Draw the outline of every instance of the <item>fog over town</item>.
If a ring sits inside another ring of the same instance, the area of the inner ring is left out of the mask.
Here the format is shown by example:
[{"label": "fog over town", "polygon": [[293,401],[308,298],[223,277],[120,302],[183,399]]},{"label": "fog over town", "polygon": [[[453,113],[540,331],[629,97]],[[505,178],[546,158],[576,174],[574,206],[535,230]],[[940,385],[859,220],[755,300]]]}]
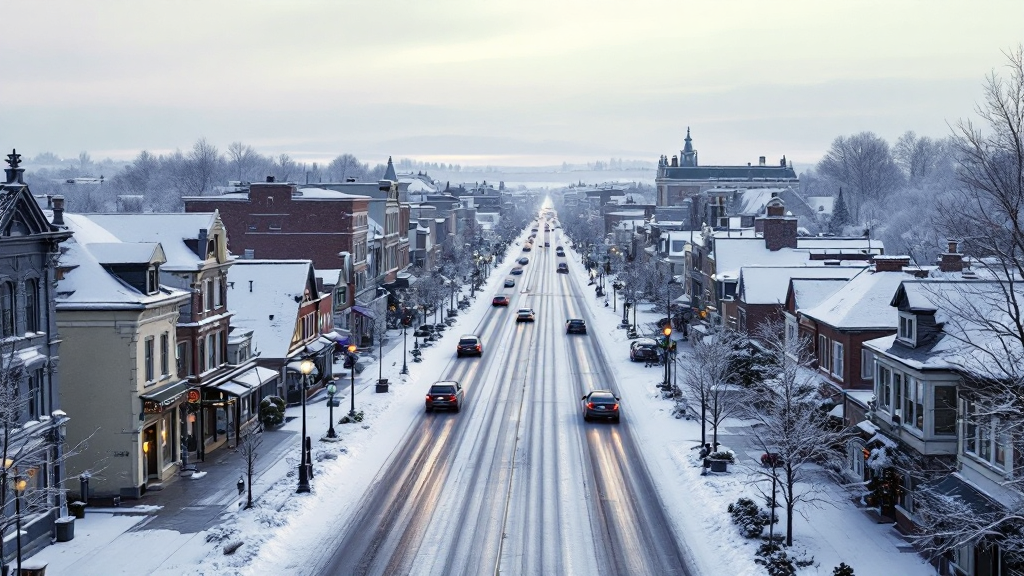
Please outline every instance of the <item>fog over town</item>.
[{"label": "fog over town", "polygon": [[45,575],[483,574],[1015,576],[1024,571],[1024,1],[672,2],[282,1],[177,3],[56,0],[3,7],[0,133],[0,575]]}]

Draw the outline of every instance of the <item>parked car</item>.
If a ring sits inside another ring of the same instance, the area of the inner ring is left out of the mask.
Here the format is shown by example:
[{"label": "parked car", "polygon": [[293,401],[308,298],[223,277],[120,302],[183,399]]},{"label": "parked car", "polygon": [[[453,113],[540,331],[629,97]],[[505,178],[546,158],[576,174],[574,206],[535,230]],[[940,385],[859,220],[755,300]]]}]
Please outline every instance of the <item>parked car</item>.
[{"label": "parked car", "polygon": [[504,282],[504,287],[507,288],[515,287],[515,279],[510,278],[506,278]]},{"label": "parked car", "polygon": [[496,295],[492,300],[492,306],[496,307],[500,306],[504,306],[506,307],[510,304],[510,300],[508,296],[504,295]]},{"label": "parked car", "polygon": [[556,248],[556,256],[562,257],[566,256],[565,255],[564,249],[560,246]]},{"label": "parked car", "polygon": [[523,271],[523,268],[517,266],[517,267],[513,268],[510,272],[511,275],[522,275]]},{"label": "parked car", "polygon": [[459,412],[463,402],[464,396],[464,392],[459,382],[455,381],[438,381],[433,384],[426,395],[425,404],[425,411],[430,412],[434,410],[447,409]]},{"label": "parked car", "polygon": [[569,319],[566,324],[566,334],[587,334],[587,328],[585,320],[581,319]]},{"label": "parked car", "polygon": [[482,343],[478,335],[468,334],[461,337],[457,345],[457,357],[461,357],[465,355],[471,355],[482,356]]},{"label": "parked car", "polygon": [[533,308],[522,308],[518,310],[516,318],[516,322],[535,322],[535,314]]},{"label": "parked car", "polygon": [[527,243],[529,244],[524,245],[522,249],[523,252],[528,252],[532,251],[532,244],[531,244]]},{"label": "parked car", "polygon": [[582,397],[582,411],[584,420],[588,422],[596,418],[608,419],[618,423],[620,420],[620,413],[619,398],[615,396],[611,391],[605,390],[595,390]]},{"label": "parked car", "polygon": [[648,338],[640,338],[631,342],[630,349],[630,359],[634,362],[642,361],[653,362],[657,362],[660,358],[661,349],[658,343],[654,339]]},{"label": "parked car", "polygon": [[564,262],[560,262],[557,266],[556,272],[559,273],[567,274],[568,272],[568,268],[566,263]]},{"label": "parked car", "polygon": [[522,265],[527,265],[529,262],[529,258],[527,257],[521,257],[518,261],[519,264]]}]

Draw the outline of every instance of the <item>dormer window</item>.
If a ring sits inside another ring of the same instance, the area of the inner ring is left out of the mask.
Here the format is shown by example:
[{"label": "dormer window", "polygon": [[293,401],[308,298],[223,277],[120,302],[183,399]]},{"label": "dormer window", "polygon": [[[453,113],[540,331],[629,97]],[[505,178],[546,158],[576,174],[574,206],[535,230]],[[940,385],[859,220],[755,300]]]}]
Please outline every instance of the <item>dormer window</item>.
[{"label": "dormer window", "polygon": [[159,290],[159,273],[157,265],[151,265],[147,272],[147,294],[156,294]]},{"label": "dormer window", "polygon": [[916,345],[916,328],[917,320],[915,315],[901,312],[899,315],[898,340],[907,345],[912,347]]}]

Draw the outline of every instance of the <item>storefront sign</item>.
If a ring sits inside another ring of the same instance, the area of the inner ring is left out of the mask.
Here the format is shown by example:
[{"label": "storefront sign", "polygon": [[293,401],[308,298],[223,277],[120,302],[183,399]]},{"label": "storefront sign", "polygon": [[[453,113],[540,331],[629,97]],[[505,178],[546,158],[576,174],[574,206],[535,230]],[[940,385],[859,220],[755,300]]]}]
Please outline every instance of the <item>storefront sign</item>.
[{"label": "storefront sign", "polygon": [[157,414],[163,412],[163,406],[159,403],[155,401],[149,400],[144,400],[143,405],[143,414]]},{"label": "storefront sign", "polygon": [[187,401],[194,404],[200,402],[201,395],[199,389],[192,388],[187,391]]}]

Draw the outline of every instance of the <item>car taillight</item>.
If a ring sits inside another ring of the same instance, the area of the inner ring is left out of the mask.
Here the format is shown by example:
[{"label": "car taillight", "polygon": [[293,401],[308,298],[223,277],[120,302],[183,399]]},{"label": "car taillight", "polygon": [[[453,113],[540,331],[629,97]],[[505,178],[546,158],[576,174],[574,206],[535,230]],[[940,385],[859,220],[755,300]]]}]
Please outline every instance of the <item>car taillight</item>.
[{"label": "car taillight", "polygon": [[617,404],[616,404],[612,406],[613,411],[614,410],[618,410],[619,409],[619,405]]},{"label": "car taillight", "polygon": [[454,402],[456,401],[456,397],[457,396],[453,395],[449,397],[449,401]]},{"label": "car taillight", "polygon": [[426,396],[426,400],[428,400],[428,402],[432,398],[430,394],[427,394]]},{"label": "car taillight", "polygon": [[480,346],[482,345],[477,345],[476,348],[477,351],[480,351],[482,347]]},{"label": "car taillight", "polygon": [[594,407],[594,403],[592,402],[588,402],[587,407],[589,409],[593,409]]}]

